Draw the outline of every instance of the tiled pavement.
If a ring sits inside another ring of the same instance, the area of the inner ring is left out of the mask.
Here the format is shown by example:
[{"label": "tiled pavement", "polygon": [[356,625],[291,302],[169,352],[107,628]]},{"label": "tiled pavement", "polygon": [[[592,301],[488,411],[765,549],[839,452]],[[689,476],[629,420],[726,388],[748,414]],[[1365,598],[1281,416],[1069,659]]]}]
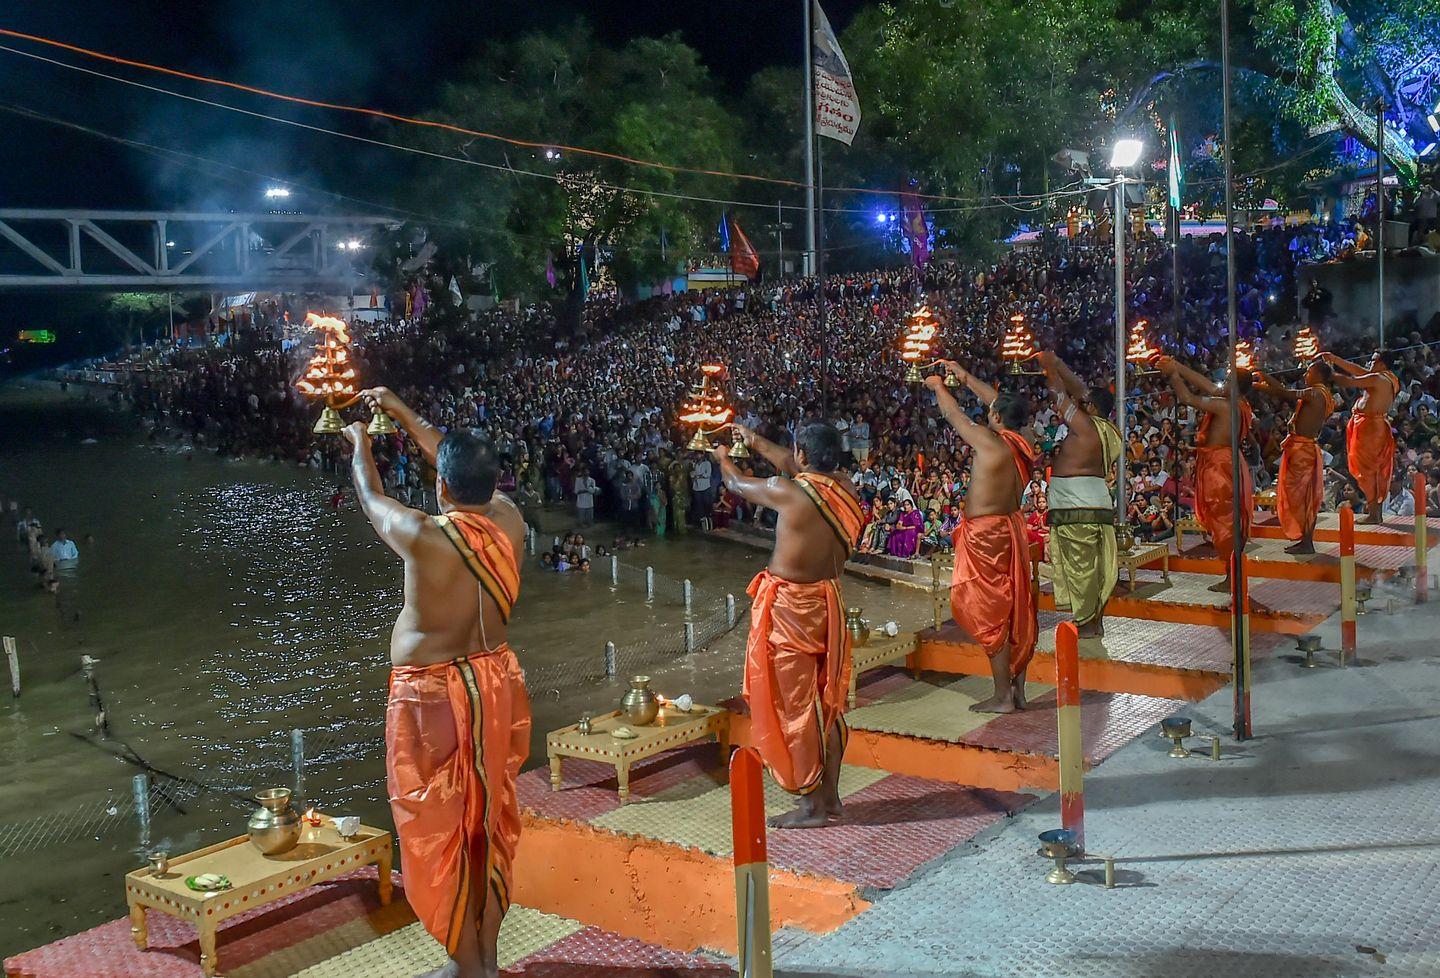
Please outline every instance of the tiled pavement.
[{"label": "tiled pavement", "polygon": [[[1032,795],[969,788],[847,765],[842,771],[841,792],[848,813],[845,823],[820,829],[771,833],[768,841],[770,864],[775,867],[882,889],[897,886],[923,865],[1033,801]],[[545,770],[523,774],[518,785],[522,807],[541,817],[580,820],[602,829],[697,849],[727,860],[732,853],[729,790],[716,766],[714,748],[699,746],[672,752],[632,769],[630,803],[619,806],[613,768],[596,762],[566,760],[564,790],[552,793]],[[766,778],[766,813],[779,814],[793,808],[793,800]]]},{"label": "tiled pavement", "polygon": [[[1098,862],[1080,865],[1082,885],[1052,886],[1042,881],[1048,864],[1036,856],[1036,833],[1059,824],[1058,800],[1052,796],[934,864],[832,934],[777,937],[777,974],[785,978],[971,976],[978,978],[1344,978],[1351,976],[1435,978],[1440,967],[1440,833],[1434,813],[1440,810],[1440,663],[1433,637],[1440,629],[1440,606],[1433,604],[1373,618],[1374,643],[1361,668],[1302,670],[1288,654],[1259,663],[1254,694],[1256,737],[1240,745],[1229,738],[1230,690],[1186,707],[1198,733],[1224,734],[1226,753],[1221,762],[1166,757],[1167,741],[1148,736],[1135,741],[1086,777],[1087,838],[1091,851],[1118,855],[1118,889],[1103,889]],[[1339,644],[1333,618],[1319,628],[1328,648]]]},{"label": "tiled pavement", "polygon": [[[930,673],[917,682],[901,669],[881,669],[868,674],[860,687],[857,709],[846,715],[853,728],[1025,754],[1055,756],[1058,750],[1054,687],[1029,682],[1026,689],[1033,709],[1005,715],[974,713],[968,707],[990,695],[991,679],[975,676],[951,677]],[[1087,692],[1081,697],[1081,720],[1087,761],[1098,762],[1162,718],[1176,712],[1181,702],[1137,695]]]},{"label": "tiled pavement", "polygon": [[[1339,594],[1335,585],[1325,582],[1283,581],[1258,579],[1251,582],[1250,593],[1255,611],[1294,616],[1313,615],[1329,615],[1339,607]],[[1117,589],[1116,597],[1126,597],[1166,603],[1190,605],[1224,610],[1229,608],[1229,595],[1210,591],[1209,587],[1217,581],[1215,576],[1171,571],[1169,583],[1163,582],[1160,570],[1143,569],[1137,573],[1135,592],[1128,592],[1123,588]],[[1047,584],[1041,587],[1045,594],[1051,593],[1051,587]]]},{"label": "tiled pavement", "polygon": [[[1216,627],[1137,619],[1106,618],[1104,639],[1083,640],[1078,647],[1081,658],[1104,659],[1157,667],[1230,673],[1233,659],[1229,631]],[[1041,611],[1039,615],[1039,639],[1036,652],[1054,654],[1055,628],[1062,621],[1069,620],[1069,616],[1053,611]],[[948,621],[940,630],[926,629],[921,635],[921,642],[973,642],[958,625]],[[1252,634],[1252,655],[1265,655],[1289,641],[1283,635],[1257,632]]]},{"label": "tiled pavement", "polygon": [[[445,961],[444,949],[425,932],[403,900],[403,889],[389,907],[378,907],[373,868],[226,921],[219,930],[219,955],[223,974],[231,978],[395,978],[438,967]],[[505,974],[533,978],[645,978],[717,978],[734,973],[730,968],[694,955],[685,955],[558,917],[515,906],[505,920],[500,939],[500,963]],[[148,914],[150,950],[140,952],[131,941],[128,919],[114,921],[5,961],[6,978],[194,978],[200,973],[194,926],[154,911]]]}]

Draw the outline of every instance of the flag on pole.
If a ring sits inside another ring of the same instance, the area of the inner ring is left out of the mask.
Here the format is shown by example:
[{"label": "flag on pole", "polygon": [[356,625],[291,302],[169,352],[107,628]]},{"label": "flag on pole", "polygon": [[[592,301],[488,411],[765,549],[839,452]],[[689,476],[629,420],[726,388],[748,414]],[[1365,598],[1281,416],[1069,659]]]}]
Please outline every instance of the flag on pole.
[{"label": "flag on pole", "polygon": [[731,241],[728,217],[723,211],[718,230],[720,242],[721,252],[728,255],[731,253]]},{"label": "flag on pole", "polygon": [[579,281],[582,300],[587,297],[590,286],[590,281],[585,256],[584,247],[582,243],[579,254]]},{"label": "flag on pole", "polygon": [[463,296],[456,276],[452,275],[449,284],[449,292],[454,302],[457,306],[463,304]]},{"label": "flag on pole", "polygon": [[929,234],[922,203],[918,196],[912,193],[901,193],[903,229],[909,244],[912,260],[917,267],[923,267],[930,257]]},{"label": "flag on pole", "polygon": [[1170,129],[1170,155],[1168,167],[1169,189],[1169,198],[1170,206],[1178,212],[1181,206],[1184,185],[1178,142],[1178,132],[1172,121]]},{"label": "flag on pole", "polygon": [[733,239],[727,234],[727,245],[733,241],[734,247],[729,249],[731,271],[753,281],[760,273],[760,257],[737,222],[730,222],[733,226]]},{"label": "flag on pole", "polygon": [[557,275],[553,260],[553,254],[547,250],[545,277],[548,284],[551,288],[555,287],[557,280]]},{"label": "flag on pole", "polygon": [[849,65],[827,18],[817,0],[812,0],[812,50],[816,132],[850,145],[857,131],[861,118],[861,112]]}]

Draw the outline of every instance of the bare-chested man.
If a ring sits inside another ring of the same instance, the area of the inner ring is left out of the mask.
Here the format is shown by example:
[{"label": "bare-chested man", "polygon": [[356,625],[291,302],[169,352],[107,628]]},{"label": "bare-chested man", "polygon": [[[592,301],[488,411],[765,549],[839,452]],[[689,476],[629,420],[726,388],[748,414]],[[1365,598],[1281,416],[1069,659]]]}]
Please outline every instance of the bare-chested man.
[{"label": "bare-chested man", "polygon": [[1380,524],[1383,519],[1383,506],[1388,493],[1393,472],[1396,444],[1388,416],[1400,387],[1398,377],[1388,368],[1383,351],[1376,351],[1367,369],[1327,352],[1321,357],[1336,370],[1335,382],[1340,386],[1355,388],[1363,392],[1353,408],[1347,428],[1347,454],[1350,473],[1366,497],[1368,511],[1363,523]]},{"label": "bare-chested man", "polygon": [[946,370],[978,397],[987,409],[988,426],[972,422],[938,376],[927,377],[926,384],[935,394],[940,413],[972,450],[971,477],[964,503],[964,517],[953,535],[955,558],[951,590],[952,613],[955,621],[980,643],[989,660],[994,684],[992,696],[971,706],[975,712],[1009,713],[1025,708],[1025,676],[1038,636],[1037,610],[1032,587],[1028,534],[1021,510],[1022,497],[1036,459],[1035,451],[1019,432],[1029,418],[1029,403],[1014,395],[1002,395],[953,361],[941,361]]},{"label": "bare-chested man", "polygon": [[840,580],[844,565],[858,542],[864,518],[851,478],[837,471],[843,454],[841,436],[832,424],[816,421],[800,426],[793,451],[772,443],[746,427],[735,425],[735,434],[781,474],[767,479],[748,477],[738,470],[721,446],[713,452],[726,488],[753,504],[778,513],[774,548],[769,564],[750,584],[751,623],[746,652],[743,692],[750,712],[751,741],[778,784],[799,799],[796,810],[769,822],[779,828],[815,828],[843,815],[837,782],[848,734],[843,718],[851,671],[851,641],[845,625]]},{"label": "bare-chested man", "polygon": [[1108,419],[1114,403],[1113,395],[1103,387],[1087,390],[1066,364],[1048,350],[1038,355],[1067,431],[1053,458],[1047,498],[1047,521],[1050,528],[1049,551],[1057,610],[1070,610],[1081,637],[1104,636],[1103,611],[1118,579],[1115,506],[1108,479],[1114,475],[1116,462],[1124,448],[1119,431]]},{"label": "bare-chested man", "polygon": [[458,978],[498,976],[497,942],[501,921],[510,903],[512,863],[521,828],[514,782],[528,753],[531,718],[522,672],[507,640],[507,623],[519,589],[519,555],[526,527],[515,504],[495,490],[500,462],[489,437],[475,430],[457,430],[443,436],[383,386],[362,392],[369,405],[388,411],[437,471],[436,494],[442,515],[435,518],[385,496],[363,424],[351,424],[344,433],[354,448],[352,472],[358,503],[384,542],[404,560],[404,605],[391,635],[392,670],[386,732],[388,792],[400,841],[407,901],[430,933],[445,946],[451,962],[432,974]]},{"label": "bare-chested man", "polygon": [[[1239,474],[1231,469],[1230,406],[1226,390],[1203,375],[1168,356],[1161,356],[1156,361],[1157,369],[1167,376],[1179,402],[1204,412],[1197,434],[1194,485],[1196,516],[1205,529],[1226,569],[1225,579],[1210,587],[1211,591],[1228,593],[1230,589],[1230,561],[1237,547],[1243,550],[1253,521],[1253,479],[1247,464],[1242,464]],[[1240,398],[1240,438],[1242,446],[1249,435],[1253,421],[1253,410],[1245,398],[1254,383],[1249,371],[1240,370],[1235,375]],[[1242,539],[1234,540],[1233,505],[1236,492],[1241,493]]]},{"label": "bare-chested man", "polygon": [[1314,532],[1324,492],[1325,460],[1317,439],[1336,406],[1329,388],[1333,380],[1333,371],[1324,361],[1316,359],[1307,369],[1303,387],[1292,389],[1284,387],[1262,372],[1254,373],[1255,390],[1295,406],[1287,436],[1283,443],[1277,486],[1277,517],[1286,537],[1297,542],[1286,548],[1287,552],[1298,554],[1315,554]]}]

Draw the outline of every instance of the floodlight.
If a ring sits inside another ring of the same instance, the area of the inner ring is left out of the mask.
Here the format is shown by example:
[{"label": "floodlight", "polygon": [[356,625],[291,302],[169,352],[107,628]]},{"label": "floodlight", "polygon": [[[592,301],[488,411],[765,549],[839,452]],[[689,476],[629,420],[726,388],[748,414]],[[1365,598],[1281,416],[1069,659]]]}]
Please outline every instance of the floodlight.
[{"label": "floodlight", "polygon": [[1110,164],[1112,168],[1121,169],[1126,169],[1132,166],[1138,161],[1143,150],[1143,141],[1136,139],[1120,139],[1115,142],[1112,148]]},{"label": "floodlight", "polygon": [[273,186],[266,188],[264,194],[267,199],[284,199],[289,197],[291,192],[288,188],[281,186]]}]

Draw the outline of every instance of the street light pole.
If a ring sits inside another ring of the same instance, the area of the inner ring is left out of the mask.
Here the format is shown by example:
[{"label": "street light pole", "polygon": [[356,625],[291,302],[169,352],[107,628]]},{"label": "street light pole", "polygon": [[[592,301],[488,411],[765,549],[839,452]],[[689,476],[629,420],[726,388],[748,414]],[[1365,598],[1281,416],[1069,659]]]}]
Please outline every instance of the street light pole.
[{"label": "street light pole", "polygon": [[1112,222],[1115,269],[1115,378],[1116,424],[1121,436],[1122,448],[1119,454],[1116,488],[1116,527],[1120,528],[1126,525],[1127,512],[1126,453],[1126,394],[1125,357],[1127,342],[1125,285],[1125,176],[1117,170],[1114,188],[1114,202],[1112,208]]},{"label": "street light pole", "polygon": [[1233,547],[1231,625],[1233,653],[1233,732],[1237,741],[1248,740],[1252,733],[1250,698],[1251,685],[1247,597],[1244,550],[1246,542],[1243,492],[1245,460],[1241,451],[1239,386],[1235,368],[1237,337],[1236,261],[1234,234],[1233,172],[1233,146],[1231,128],[1231,79],[1229,0],[1221,0],[1223,146],[1227,303],[1227,333],[1229,344],[1228,394],[1232,476],[1235,488],[1232,504],[1232,535]]},{"label": "street light pole", "polygon": [[1385,102],[1382,96],[1375,103],[1377,127],[1376,204],[1376,245],[1379,349],[1384,351],[1386,344],[1385,302],[1385,273],[1384,269],[1385,251],[1385,194],[1384,183],[1385,161],[1384,157],[1385,135]]},{"label": "street light pole", "polygon": [[813,50],[812,0],[800,0],[803,6],[804,56],[803,74],[804,114],[804,142],[803,155],[805,170],[806,202],[806,251],[801,270],[802,274],[816,274],[816,195],[814,149],[815,139],[815,107],[813,89]]}]

